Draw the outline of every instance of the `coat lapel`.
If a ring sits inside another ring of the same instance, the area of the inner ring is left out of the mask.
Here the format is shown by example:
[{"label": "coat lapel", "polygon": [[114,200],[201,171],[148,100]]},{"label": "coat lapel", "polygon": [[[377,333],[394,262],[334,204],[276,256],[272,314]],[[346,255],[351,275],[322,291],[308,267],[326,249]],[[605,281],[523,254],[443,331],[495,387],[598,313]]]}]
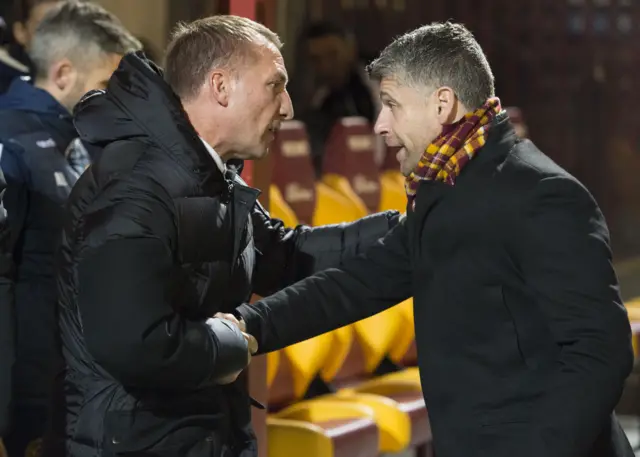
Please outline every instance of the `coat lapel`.
[{"label": "coat lapel", "polygon": [[240,254],[241,244],[250,213],[257,201],[260,191],[256,189],[246,186],[244,182],[233,172],[229,171],[228,174],[232,174],[232,178],[229,182],[233,187],[232,193],[233,223],[234,224],[233,231],[234,235],[232,263],[232,268],[235,268],[237,258]]}]

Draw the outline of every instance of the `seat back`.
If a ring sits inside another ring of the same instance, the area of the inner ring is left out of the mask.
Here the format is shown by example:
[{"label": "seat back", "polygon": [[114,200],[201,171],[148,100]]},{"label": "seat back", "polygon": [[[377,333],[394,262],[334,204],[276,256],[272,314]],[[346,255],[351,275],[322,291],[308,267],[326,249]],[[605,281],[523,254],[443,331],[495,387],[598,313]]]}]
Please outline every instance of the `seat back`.
[{"label": "seat back", "polygon": [[272,384],[278,371],[281,354],[279,350],[266,354],[267,360],[267,385],[269,388]]},{"label": "seat back", "polygon": [[333,336],[330,332],[316,337],[285,348],[280,352],[280,360],[278,369],[273,382],[270,386],[268,402],[270,407],[277,409],[288,405],[304,396],[312,380],[318,375],[326,360],[331,354]]},{"label": "seat back", "polygon": [[401,317],[398,311],[391,309],[355,323],[350,327],[354,337],[345,354],[344,347],[346,341],[333,343],[340,344],[340,357],[344,362],[336,369],[335,362],[331,372],[325,365],[321,375],[325,381],[334,383],[338,386],[347,386],[370,376],[378,366],[390,349],[395,340],[401,324]]},{"label": "seat back", "polygon": [[273,170],[272,181],[280,190],[285,201],[292,209],[301,223],[311,224],[316,203],[315,186],[315,174],[311,160],[309,143],[307,134],[304,124],[299,121],[284,121],[271,147],[271,151],[273,158]]},{"label": "seat back", "polygon": [[[348,212],[353,215],[352,221],[366,216],[369,212],[365,204],[354,191],[346,178],[338,175],[330,174],[323,176],[321,180],[317,184],[316,188],[318,199],[321,199],[316,208],[317,212],[327,208],[331,208],[340,206],[344,208],[344,215]],[[318,192],[323,192],[323,195],[319,195]]]},{"label": "seat back", "polygon": [[286,227],[296,227],[299,223],[295,213],[285,201],[279,189],[275,185],[271,184],[269,190],[269,201],[270,215],[275,218],[282,220]]},{"label": "seat back", "polygon": [[376,143],[372,128],[367,119],[360,117],[346,117],[339,120],[334,126],[325,147],[325,154],[323,162],[323,174],[343,176],[347,179],[355,192],[362,200],[370,212],[378,211],[380,200],[380,193],[379,170],[375,160],[376,152]]},{"label": "seat back", "polygon": [[366,212],[347,197],[320,181],[316,183],[316,206],[313,218],[313,226],[336,224],[354,221],[365,216]]},{"label": "seat back", "polygon": [[406,212],[407,198],[403,184],[399,183],[395,176],[397,172],[392,171],[382,172],[380,177],[381,191],[381,197],[379,211],[394,210],[402,212]]},{"label": "seat back", "polygon": [[355,339],[355,333],[353,325],[349,325],[336,330],[331,333],[333,338],[330,347],[330,352],[331,356],[326,360],[320,372],[322,379],[326,382],[331,382],[336,376],[342,367],[350,352]]},{"label": "seat back", "polygon": [[389,358],[398,365],[402,365],[404,357],[408,354],[409,350],[414,342],[415,338],[415,330],[413,308],[413,298],[409,298],[392,309],[397,312],[400,322],[397,333],[391,346],[389,353]]}]

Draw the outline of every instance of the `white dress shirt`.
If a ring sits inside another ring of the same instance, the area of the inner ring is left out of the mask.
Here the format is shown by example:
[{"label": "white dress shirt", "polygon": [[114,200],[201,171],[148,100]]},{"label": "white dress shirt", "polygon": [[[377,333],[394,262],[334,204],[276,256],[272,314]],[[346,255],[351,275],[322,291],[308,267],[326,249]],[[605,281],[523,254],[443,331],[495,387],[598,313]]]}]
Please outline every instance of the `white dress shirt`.
[{"label": "white dress shirt", "polygon": [[218,154],[205,140],[200,137],[201,140],[207,150],[213,159],[220,170],[223,174],[226,172],[226,166],[219,155]]}]

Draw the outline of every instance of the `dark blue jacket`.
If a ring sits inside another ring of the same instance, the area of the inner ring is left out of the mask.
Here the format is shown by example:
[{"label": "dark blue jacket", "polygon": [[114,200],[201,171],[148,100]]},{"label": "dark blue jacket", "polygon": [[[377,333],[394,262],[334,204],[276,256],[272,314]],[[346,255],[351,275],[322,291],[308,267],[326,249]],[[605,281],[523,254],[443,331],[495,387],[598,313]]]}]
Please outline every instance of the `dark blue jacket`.
[{"label": "dark blue jacket", "polygon": [[[0,202],[0,437],[5,436],[7,431],[10,417],[11,379],[14,356],[14,325],[13,303],[12,264],[7,245],[10,237],[6,221],[6,211]],[[6,185],[5,178],[0,170],[0,196],[4,196]]]},{"label": "dark blue jacket", "polygon": [[18,404],[47,405],[51,378],[58,360],[56,312],[57,295],[54,277],[54,253],[58,245],[64,216],[63,206],[79,174],[69,163],[68,156],[77,154],[79,148],[74,148],[77,136],[69,112],[48,93],[18,78],[13,81],[7,93],[0,97],[0,165],[7,181],[7,187],[4,199],[11,236],[11,249],[15,266],[16,360],[14,368],[13,400]]},{"label": "dark blue jacket", "polygon": [[[29,77],[29,71],[23,71],[17,66],[23,63],[18,61],[16,66],[12,64],[6,59],[10,56],[7,55],[7,57],[0,57],[0,94],[5,93],[8,89],[13,81],[21,77]],[[4,52],[1,49],[0,52]]]}]

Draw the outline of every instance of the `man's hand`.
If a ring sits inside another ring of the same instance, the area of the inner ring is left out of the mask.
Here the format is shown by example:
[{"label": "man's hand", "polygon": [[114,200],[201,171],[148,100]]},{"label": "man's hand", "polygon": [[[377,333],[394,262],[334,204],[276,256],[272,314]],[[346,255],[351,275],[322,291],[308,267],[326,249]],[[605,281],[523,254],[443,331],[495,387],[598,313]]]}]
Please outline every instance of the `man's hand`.
[{"label": "man's hand", "polygon": [[248,343],[249,350],[250,356],[255,354],[258,350],[258,344],[256,338],[251,335],[246,333],[243,330],[243,334]]},{"label": "man's hand", "polygon": [[[256,339],[252,335],[245,333],[246,328],[245,324],[243,320],[238,320],[235,316],[231,314],[221,313],[214,314],[214,318],[224,319],[233,323],[240,329],[248,344],[248,364],[251,360],[251,356],[258,351],[258,344]],[[229,384],[235,381],[241,373],[241,371],[239,371],[219,380],[217,384]]]},{"label": "man's hand", "polygon": [[243,333],[246,332],[246,326],[244,320],[238,320],[233,314],[223,313],[217,313],[212,317],[217,318],[224,319],[228,321],[233,322]]}]

